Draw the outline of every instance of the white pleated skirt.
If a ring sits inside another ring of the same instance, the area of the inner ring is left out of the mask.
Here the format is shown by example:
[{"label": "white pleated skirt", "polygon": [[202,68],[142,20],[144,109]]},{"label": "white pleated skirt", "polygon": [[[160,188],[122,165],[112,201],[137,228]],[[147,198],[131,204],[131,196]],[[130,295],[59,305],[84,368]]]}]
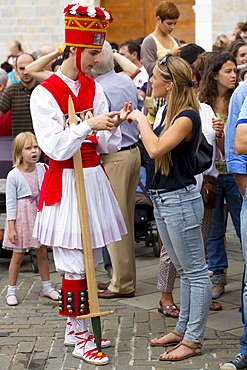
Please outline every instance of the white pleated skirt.
[{"label": "white pleated skirt", "polygon": [[[62,179],[62,197],[61,201],[51,206],[45,206],[44,204],[42,209],[37,215],[34,227],[33,236],[37,238],[42,244],[56,247],[60,247],[68,249],[83,249],[80,224],[75,184],[74,169],[64,169]],[[88,210],[92,248],[98,248],[115,241],[121,240],[121,235],[126,234],[127,231],[121,211],[107,177],[101,166],[87,168],[83,169]]]}]

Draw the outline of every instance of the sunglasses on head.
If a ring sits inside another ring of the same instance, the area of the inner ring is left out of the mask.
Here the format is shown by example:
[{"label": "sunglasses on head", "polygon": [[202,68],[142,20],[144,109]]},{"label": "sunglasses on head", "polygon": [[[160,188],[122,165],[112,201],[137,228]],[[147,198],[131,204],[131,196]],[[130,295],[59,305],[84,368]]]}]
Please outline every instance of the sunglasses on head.
[{"label": "sunglasses on head", "polygon": [[173,55],[170,53],[169,53],[165,55],[163,59],[158,63],[161,65],[166,64],[167,69],[172,81],[173,81],[173,76],[169,68],[167,63],[167,59]]}]

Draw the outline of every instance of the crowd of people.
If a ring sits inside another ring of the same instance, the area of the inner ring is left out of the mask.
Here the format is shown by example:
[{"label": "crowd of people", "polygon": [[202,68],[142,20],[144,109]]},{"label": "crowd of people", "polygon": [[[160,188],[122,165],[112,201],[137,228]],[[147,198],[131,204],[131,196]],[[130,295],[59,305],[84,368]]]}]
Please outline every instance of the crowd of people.
[{"label": "crowd of people", "polygon": [[[206,52],[202,46],[180,41],[173,33],[181,15],[177,6],[169,1],[161,1],[156,8],[156,25],[154,31],[144,38],[117,43],[105,41],[107,27],[113,20],[111,12],[97,7],[69,4],[65,9],[65,44],[57,49],[45,44],[34,53],[25,52],[17,40],[10,47],[10,54],[0,68],[0,136],[12,136],[14,140],[13,153],[13,168],[8,174],[6,184],[6,214],[0,214],[1,247],[13,251],[9,267],[9,283],[5,300],[8,305],[18,305],[17,286],[19,269],[26,251],[36,249],[44,296],[59,301],[59,313],[67,318],[64,344],[74,346],[73,355],[95,365],[105,365],[110,359],[97,347],[95,338],[88,330],[86,320],[78,317],[91,311],[87,301],[87,280],[83,250],[83,240],[78,208],[80,207],[73,158],[79,150],[84,174],[92,250],[95,266],[103,259],[111,280],[107,283],[98,282],[98,297],[105,299],[134,297],[136,288],[134,214],[136,189],[139,183],[141,160],[144,151],[148,159],[145,169],[147,190],[152,203],[161,248],[157,287],[161,294],[158,310],[163,315],[177,319],[175,329],[160,338],[151,339],[150,346],[173,347],[159,356],[160,361],[178,361],[202,354],[203,336],[207,321],[208,310],[222,310],[222,305],[217,300],[225,291],[228,264],[225,238],[227,219],[229,213],[242,246],[244,263],[247,258],[246,249],[247,145],[247,43],[247,22],[238,22],[231,36],[219,35],[211,50]],[[222,370],[247,369],[247,304],[246,297],[247,275],[246,271],[243,278],[242,314],[244,327],[240,353],[231,361],[221,366]],[[196,171],[196,156],[203,134],[213,148],[211,167],[199,175]],[[59,294],[51,286],[47,256],[47,246],[52,247],[55,267],[63,276]],[[204,203],[201,194],[206,180],[214,183],[218,193],[214,204]],[[180,308],[174,301],[172,293],[176,274],[180,275]],[[85,20],[105,24],[100,31],[79,26]],[[68,97],[72,98],[78,122],[70,123]],[[102,347],[111,346],[110,340],[101,339]],[[78,28],[70,26],[76,16]]]}]

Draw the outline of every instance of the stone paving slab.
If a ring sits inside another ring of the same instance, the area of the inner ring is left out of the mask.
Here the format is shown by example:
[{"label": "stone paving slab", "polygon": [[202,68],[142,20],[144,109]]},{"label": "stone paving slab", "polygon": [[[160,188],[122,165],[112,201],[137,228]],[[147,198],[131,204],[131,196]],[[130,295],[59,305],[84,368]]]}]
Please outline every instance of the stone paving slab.
[{"label": "stone paving slab", "polygon": [[[156,311],[160,295],[156,288],[157,276],[158,258],[154,257],[152,249],[138,243],[136,247],[137,277],[136,297],[125,299],[100,300],[101,311],[113,310],[115,314],[101,317],[102,331],[103,335],[112,341],[112,347],[103,350],[110,358],[110,363],[103,368],[107,370],[154,370],[173,369],[194,370],[219,369],[220,364],[230,360],[238,351],[240,347],[239,341],[243,331],[241,316],[239,311],[241,294],[241,280],[243,267],[241,247],[233,230],[231,224],[228,229],[227,240],[227,250],[229,259],[228,282],[225,294],[221,296],[219,300],[223,306],[223,310],[218,312],[210,312],[207,324],[203,346],[203,355],[195,357],[179,362],[164,362],[158,360],[159,355],[166,350],[161,347],[151,347],[149,343],[152,338],[166,333],[173,329],[176,322],[173,318],[166,318]],[[88,364],[72,356],[73,347],[65,347],[63,343],[66,319],[57,314],[57,303],[42,296],[42,286],[39,275],[32,273],[28,254],[22,263],[18,284],[18,296],[20,303],[17,307],[8,307],[5,303],[5,299],[7,284],[7,273],[9,260],[0,258],[0,370],[97,370],[101,367]],[[52,282],[59,290],[61,278],[55,271],[52,256],[49,252],[49,260]],[[108,282],[108,278],[101,263],[96,272],[98,281]],[[179,305],[179,278],[177,278],[174,293],[175,300]]]}]

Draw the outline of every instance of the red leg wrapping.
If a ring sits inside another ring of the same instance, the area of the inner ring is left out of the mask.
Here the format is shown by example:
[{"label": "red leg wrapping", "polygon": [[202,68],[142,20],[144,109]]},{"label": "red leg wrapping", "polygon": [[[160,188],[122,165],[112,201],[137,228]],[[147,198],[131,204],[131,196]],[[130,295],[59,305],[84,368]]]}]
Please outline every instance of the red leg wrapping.
[{"label": "red leg wrapping", "polygon": [[69,280],[62,278],[62,286],[59,292],[59,314],[65,316],[70,317],[74,317],[79,316],[90,313],[88,302],[87,284],[86,279],[80,280]]}]

